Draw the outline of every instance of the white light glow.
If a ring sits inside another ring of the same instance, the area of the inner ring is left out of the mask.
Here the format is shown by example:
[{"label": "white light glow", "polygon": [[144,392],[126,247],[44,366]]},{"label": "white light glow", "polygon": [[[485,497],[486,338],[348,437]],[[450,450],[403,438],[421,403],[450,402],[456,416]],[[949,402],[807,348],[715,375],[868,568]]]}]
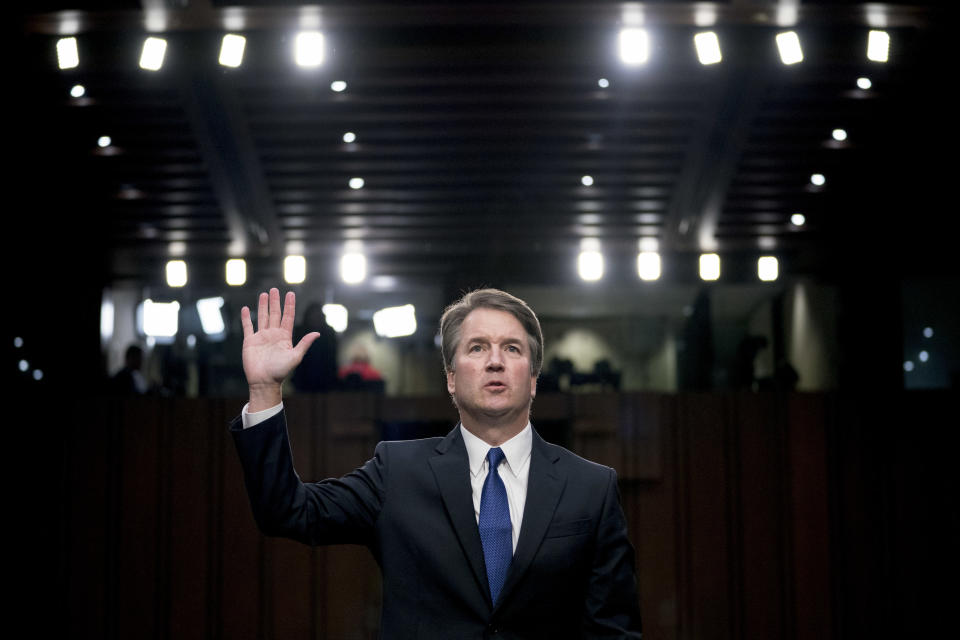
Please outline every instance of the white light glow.
[{"label": "white light glow", "polygon": [[29,368],[29,363],[26,359],[21,359],[18,363],[18,367],[21,372],[26,372]]},{"label": "white light glow", "polygon": [[294,54],[296,65],[303,67],[316,67],[322,65],[324,58],[324,37],[322,33],[314,31],[305,31],[297,34],[295,41],[295,50]]},{"label": "white light glow", "polygon": [[169,287],[183,287],[187,282],[187,264],[182,260],[169,260],[166,265],[166,280]]},{"label": "white light glow", "polygon": [[32,376],[35,381],[39,381],[43,379],[43,374],[42,370],[38,369],[36,369],[32,372]]},{"label": "white light glow", "polygon": [[929,353],[925,350],[923,350],[919,352],[918,357],[920,361],[926,363],[929,359]]},{"label": "white light glow", "polygon": [[810,180],[811,183],[816,186],[823,186],[825,183],[825,176],[822,174],[816,173],[811,175]]},{"label": "white light glow", "polygon": [[908,360],[909,361],[905,361],[903,367],[906,372],[910,372],[914,370],[914,364],[913,362]]},{"label": "white light glow", "polygon": [[932,328],[928,326],[923,329],[923,336],[926,338],[931,338],[934,334],[934,332]]},{"label": "white light glow", "polygon": [[103,342],[108,342],[112,339],[114,331],[115,310],[113,302],[108,298],[102,299],[100,314],[100,335]]},{"label": "white light glow", "polygon": [[97,145],[101,148],[105,148],[110,146],[112,144],[112,140],[110,136],[100,136],[97,141]]},{"label": "white light glow", "polygon": [[637,28],[625,28],[620,31],[619,38],[619,51],[622,62],[631,65],[637,65],[645,63],[649,58],[650,43],[648,34],[645,29]]},{"label": "white light glow", "polygon": [[758,258],[757,266],[759,279],[766,282],[775,281],[778,277],[778,261],[777,257],[767,256]]},{"label": "white light glow", "polygon": [[358,177],[354,177],[350,179],[348,184],[350,188],[356,190],[362,189],[365,183],[364,178]]},{"label": "white light glow", "polygon": [[416,323],[415,308],[411,303],[403,306],[384,308],[374,313],[373,318],[375,331],[379,336],[391,338],[412,335],[416,330]]},{"label": "white light glow", "polygon": [[179,302],[175,301],[167,303],[157,303],[148,298],[143,304],[142,311],[142,330],[145,335],[152,337],[170,337],[176,335],[178,328],[178,316],[180,307]]},{"label": "white light glow", "polygon": [[146,70],[157,71],[162,67],[164,59],[167,43],[165,39],[153,37],[147,37],[144,42],[139,63],[140,67]]},{"label": "white light glow", "polygon": [[306,273],[306,264],[305,257],[301,255],[288,255],[284,260],[284,278],[287,283],[292,284],[298,284],[305,281]]},{"label": "white light glow", "polygon": [[588,175],[585,175],[581,177],[581,184],[585,186],[591,186],[594,184],[594,180],[592,176]]},{"label": "white light glow", "polygon": [[77,45],[77,41],[75,37],[68,37],[59,39],[56,46],[58,65],[61,70],[65,69],[76,68],[79,64],[79,58]]},{"label": "white light glow", "polygon": [[348,143],[352,143],[356,141],[356,137],[355,133],[351,132],[346,132],[343,136],[343,142]]},{"label": "white light glow", "polygon": [[790,219],[792,224],[799,227],[805,225],[805,218],[804,214],[800,213],[793,213]]},{"label": "white light glow", "polygon": [[611,85],[610,84],[609,80],[605,78],[600,78],[598,81],[598,86],[601,88],[607,88]]},{"label": "white light glow", "polygon": [[640,252],[657,252],[659,249],[659,242],[657,238],[653,237],[644,237],[639,239],[638,246]]},{"label": "white light glow", "polygon": [[782,32],[776,36],[776,42],[782,63],[788,65],[799,63],[803,60],[803,53],[798,35],[794,31]]},{"label": "white light glow", "polygon": [[347,82],[340,80],[336,80],[331,83],[330,88],[335,92],[343,92],[347,87]]},{"label": "white light glow", "polygon": [[226,283],[231,286],[239,286],[245,284],[246,280],[246,263],[244,259],[235,258],[226,260],[225,269],[225,273]]},{"label": "white light glow", "polygon": [[366,277],[366,259],[363,253],[350,253],[343,254],[341,261],[341,276],[344,282],[350,284],[355,284],[363,281]]},{"label": "white light glow", "polygon": [[225,325],[221,311],[225,300],[221,297],[207,298],[196,300],[196,307],[204,333],[208,335],[218,335],[223,333],[225,329]]},{"label": "white light glow", "polygon": [[14,344],[15,348],[20,348],[23,346],[24,342],[22,338],[23,337],[17,336],[14,339]]},{"label": "white light glow", "polygon": [[834,140],[839,141],[844,141],[848,138],[847,133],[844,129],[839,128],[832,130],[832,136]]},{"label": "white light glow", "polygon": [[596,250],[585,250],[580,252],[578,259],[578,272],[580,277],[585,281],[596,281],[602,278],[604,271],[604,261],[602,253]]},{"label": "white light glow", "polygon": [[859,77],[856,82],[858,87],[862,90],[867,90],[872,87],[872,83],[870,79],[866,77]]},{"label": "white light glow", "polygon": [[187,348],[191,349],[195,348],[197,341],[197,337],[193,334],[189,334],[186,339]]},{"label": "white light glow", "polygon": [[233,34],[225,34],[222,39],[221,48],[219,56],[219,63],[224,66],[235,68],[239,67],[242,63],[246,40],[244,36]]},{"label": "white light glow", "polygon": [[715,64],[721,62],[722,58],[718,37],[715,32],[709,31],[699,33],[694,36],[694,42],[698,58],[702,65],[706,65]]},{"label": "white light glow", "polygon": [[322,311],[325,317],[326,323],[338,333],[344,332],[348,326],[348,311],[346,307],[339,304],[331,303],[322,305]]},{"label": "white light glow", "polygon": [[661,272],[661,259],[659,254],[655,252],[640,252],[637,257],[637,268],[639,277],[645,281],[651,281],[659,279]]},{"label": "white light glow", "polygon": [[70,91],[70,95],[74,98],[79,98],[85,96],[85,88],[82,84],[77,84],[72,87]]},{"label": "white light glow", "polygon": [[714,281],[719,279],[720,275],[720,259],[718,255],[713,252],[708,254],[702,254],[699,259],[699,273],[702,280],[707,281]]},{"label": "white light glow", "polygon": [[887,62],[889,51],[889,36],[887,32],[878,30],[871,30],[868,37],[867,56],[869,60],[877,62]]}]

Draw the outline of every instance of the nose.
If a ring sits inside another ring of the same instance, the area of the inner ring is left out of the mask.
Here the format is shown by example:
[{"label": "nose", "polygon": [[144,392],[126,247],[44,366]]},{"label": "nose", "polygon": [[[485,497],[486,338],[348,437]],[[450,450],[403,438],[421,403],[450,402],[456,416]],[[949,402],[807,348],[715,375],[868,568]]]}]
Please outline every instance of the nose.
[{"label": "nose", "polygon": [[494,348],[489,351],[489,355],[487,360],[486,367],[489,370],[502,370],[504,366],[502,359],[502,355],[499,349]]}]

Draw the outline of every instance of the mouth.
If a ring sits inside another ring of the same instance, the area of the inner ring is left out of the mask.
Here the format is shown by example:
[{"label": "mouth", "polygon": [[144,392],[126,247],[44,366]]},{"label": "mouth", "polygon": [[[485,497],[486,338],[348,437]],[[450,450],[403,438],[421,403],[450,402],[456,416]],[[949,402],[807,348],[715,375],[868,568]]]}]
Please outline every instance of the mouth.
[{"label": "mouth", "polygon": [[506,389],[506,385],[502,382],[498,380],[492,380],[485,384],[484,388],[489,390],[496,391],[502,390]]}]

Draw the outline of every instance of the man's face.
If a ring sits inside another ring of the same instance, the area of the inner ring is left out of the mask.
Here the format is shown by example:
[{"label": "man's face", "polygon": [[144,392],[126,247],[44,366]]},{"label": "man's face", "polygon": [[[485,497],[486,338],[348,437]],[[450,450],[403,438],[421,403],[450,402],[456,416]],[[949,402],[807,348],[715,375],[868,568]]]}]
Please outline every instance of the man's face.
[{"label": "man's face", "polygon": [[461,326],[460,339],[454,359],[454,370],[447,373],[447,386],[457,405],[462,417],[487,424],[509,425],[514,420],[526,422],[531,402],[536,392],[536,377],[530,374],[530,351],[528,337],[519,321],[510,313],[492,309],[480,308],[468,313]]}]

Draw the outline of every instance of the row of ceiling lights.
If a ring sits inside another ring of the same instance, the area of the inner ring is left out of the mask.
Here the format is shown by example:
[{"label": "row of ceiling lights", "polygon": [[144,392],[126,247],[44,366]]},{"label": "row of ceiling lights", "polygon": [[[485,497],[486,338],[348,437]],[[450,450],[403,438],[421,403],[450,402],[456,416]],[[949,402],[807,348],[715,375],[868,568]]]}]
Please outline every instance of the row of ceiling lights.
[{"label": "row of ceiling lights", "polygon": [[[591,282],[601,280],[604,274],[604,258],[599,241],[593,238],[582,240],[577,262],[579,276],[585,281]],[[641,249],[637,255],[637,272],[640,279],[646,281],[657,281],[661,275],[661,256],[657,251],[645,248],[657,241],[652,238],[646,238],[641,241]],[[350,251],[342,255],[340,263],[340,274],[343,282],[349,284],[359,284],[367,278],[367,262],[364,254],[356,251]],[[302,255],[289,255],[284,258],[283,267],[284,280],[290,284],[300,284],[306,280],[307,270],[306,258]],[[179,258],[166,262],[165,274],[168,287],[184,287],[188,281],[187,262]],[[225,282],[231,286],[243,286],[247,279],[247,262],[241,258],[232,258],[225,262]],[[704,253],[699,256],[699,276],[705,281],[714,281],[720,278],[720,256],[715,253]],[[762,281],[775,281],[779,275],[779,260],[773,256],[760,256],[757,262],[758,278]]]},{"label": "row of ceiling lights", "polygon": [[[625,28],[620,31],[618,41],[620,58],[626,65],[640,65],[649,61],[651,48],[651,39],[648,30],[641,28]],[[297,34],[294,40],[293,59],[298,66],[310,68],[321,66],[325,58],[325,35],[318,31],[302,31]],[[692,37],[698,60],[703,65],[717,64],[723,60],[719,37],[714,31],[702,31]],[[167,46],[167,39],[150,35],[144,40],[139,61],[140,67],[146,70],[156,71],[162,68]],[[221,65],[234,68],[241,66],[247,40],[244,36],[230,33],[223,36],[218,60]],[[804,57],[799,35],[794,31],[783,31],[774,37],[782,63],[789,66],[803,61]],[[888,62],[890,35],[883,30],[869,30],[866,55],[869,60],[877,62]],[[56,47],[59,69],[71,69],[79,66],[80,60],[76,37],[72,36],[58,39]]]}]

